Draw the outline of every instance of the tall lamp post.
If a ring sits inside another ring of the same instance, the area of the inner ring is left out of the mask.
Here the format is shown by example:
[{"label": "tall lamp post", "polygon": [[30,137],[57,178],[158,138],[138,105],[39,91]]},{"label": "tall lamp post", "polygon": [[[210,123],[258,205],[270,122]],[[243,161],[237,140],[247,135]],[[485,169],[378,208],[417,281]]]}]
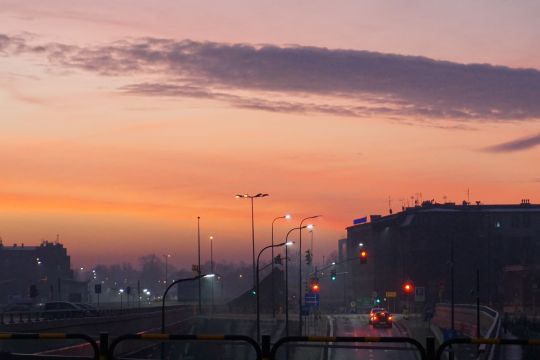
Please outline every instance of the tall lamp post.
[{"label": "tall lamp post", "polygon": [[302,231],[303,227],[302,226],[303,222],[310,219],[314,219],[319,217],[322,215],[315,215],[302,219],[299,226],[300,230],[299,239],[299,268],[298,291],[298,309],[299,313],[298,326],[298,335],[301,336],[302,334]]},{"label": "tall lamp post", "polygon": [[[211,273],[214,274],[214,270],[213,253],[213,236],[209,236],[210,242],[210,259]],[[214,279],[212,279],[211,288],[211,311],[213,314],[214,310]]]},{"label": "tall lamp post", "polygon": [[198,284],[198,311],[199,315],[202,314],[201,290],[201,267],[201,255],[200,234],[200,216],[198,216],[197,219],[197,228],[198,250],[198,266],[197,270],[198,278],[197,276]]},{"label": "tall lamp post", "polygon": [[165,287],[168,281],[168,258],[172,257],[171,256],[170,254],[165,254],[161,256],[163,256],[165,260],[165,272],[164,281]]},{"label": "tall lamp post", "polygon": [[252,257],[253,279],[253,288],[255,288],[256,269],[255,258],[255,246],[254,223],[254,205],[253,200],[256,198],[260,198],[269,196],[269,194],[263,193],[259,193],[255,195],[243,194],[238,194],[237,193],[236,198],[249,198],[251,201],[251,211],[252,233]]},{"label": "tall lamp post", "polygon": [[[288,289],[288,264],[289,260],[288,253],[288,246],[286,246],[285,249],[285,318],[286,316],[285,324],[286,336],[289,336],[289,312]],[[303,226],[301,227],[297,227],[290,229],[286,235],[286,238],[285,243],[289,243],[288,238],[291,233],[296,230],[300,230],[301,231],[302,229],[307,227],[308,226]]]},{"label": "tall lamp post", "polygon": [[271,250],[272,262],[271,269],[272,273],[271,271],[272,297],[272,317],[275,318],[275,295],[274,297],[275,291],[274,270],[274,224],[277,220],[282,219],[290,220],[291,216],[290,214],[285,214],[287,215],[277,217],[272,221],[271,242],[272,247]]},{"label": "tall lamp post", "polygon": [[[256,309],[257,315],[256,319],[257,331],[257,341],[260,342],[260,291],[259,286],[260,288],[259,273],[259,263],[261,254],[266,250],[270,248],[278,247],[283,246],[288,246],[292,245],[292,242],[285,242],[275,245],[270,245],[263,248],[259,253],[257,257],[256,268]],[[272,265],[274,260],[272,257]],[[273,293],[272,296],[273,298]]]}]

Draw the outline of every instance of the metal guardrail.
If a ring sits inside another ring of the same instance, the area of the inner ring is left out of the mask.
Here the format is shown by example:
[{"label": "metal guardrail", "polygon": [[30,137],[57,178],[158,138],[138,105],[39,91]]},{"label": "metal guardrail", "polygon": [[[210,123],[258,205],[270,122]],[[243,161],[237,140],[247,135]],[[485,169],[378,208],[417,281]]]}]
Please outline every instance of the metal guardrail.
[{"label": "metal guardrail", "polygon": [[288,336],[280,339],[275,343],[270,352],[270,360],[275,360],[275,356],[278,349],[284,344],[292,342],[322,342],[326,343],[335,342],[360,343],[407,343],[412,345],[419,351],[421,360],[428,360],[426,351],[422,345],[415,339],[404,337],[351,337],[329,336]]},{"label": "metal guardrail", "polygon": [[447,347],[454,344],[460,344],[483,345],[481,344],[490,345],[520,345],[524,346],[527,345],[540,346],[540,339],[501,339],[479,338],[456,338],[445,341],[441,344],[437,350],[435,356],[435,360],[441,360],[443,354]]},{"label": "metal guardrail", "polygon": [[114,352],[119,343],[128,340],[166,341],[231,341],[235,341],[248,343],[255,351],[257,356],[255,360],[262,360],[262,352],[257,342],[253,339],[247,336],[241,335],[194,335],[166,334],[156,333],[154,334],[128,334],[120,336],[114,340],[111,344],[108,352],[111,359],[118,359],[114,356]]},{"label": "metal guardrail", "polygon": [[90,344],[94,353],[93,360],[99,360],[99,349],[97,344],[95,340],[91,337],[85,334],[69,333],[0,333],[0,340],[59,340],[68,339],[83,340]]}]

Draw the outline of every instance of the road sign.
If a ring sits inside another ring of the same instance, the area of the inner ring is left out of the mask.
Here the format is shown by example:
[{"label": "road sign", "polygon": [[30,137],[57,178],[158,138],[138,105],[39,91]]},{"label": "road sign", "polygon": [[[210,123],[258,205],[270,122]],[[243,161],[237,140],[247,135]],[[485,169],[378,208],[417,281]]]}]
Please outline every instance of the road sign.
[{"label": "road sign", "polygon": [[320,294],[318,293],[308,293],[310,294],[305,294],[304,302],[306,306],[319,306],[320,304]]},{"label": "road sign", "polygon": [[386,291],[386,298],[396,298],[397,296],[397,292],[395,291]]},{"label": "road sign", "polygon": [[415,290],[415,302],[424,302],[425,300],[425,287],[416,287]]}]

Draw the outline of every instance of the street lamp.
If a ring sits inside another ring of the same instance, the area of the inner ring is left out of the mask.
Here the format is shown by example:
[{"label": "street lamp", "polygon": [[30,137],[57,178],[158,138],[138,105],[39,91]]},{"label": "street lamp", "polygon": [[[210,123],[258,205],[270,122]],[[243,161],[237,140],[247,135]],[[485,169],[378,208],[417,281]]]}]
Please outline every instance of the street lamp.
[{"label": "street lamp", "polygon": [[[286,336],[289,336],[289,312],[288,307],[289,309],[288,292],[288,259],[289,261],[288,252],[288,246],[286,246],[285,249],[285,314],[286,320],[285,322]],[[286,235],[286,238],[285,243],[289,243],[288,238],[291,233],[295,230],[299,230],[301,231],[302,229],[308,227],[306,226],[300,226],[302,227],[297,227],[290,229]]]},{"label": "street lamp", "polygon": [[[302,231],[303,227],[302,226],[303,222],[310,219],[314,219],[319,217],[322,215],[315,215],[302,219],[299,226],[300,230],[299,241],[299,268],[298,291],[298,301],[299,321],[298,323],[299,329],[298,333],[300,337],[302,334]],[[307,227],[313,227],[311,225]]]},{"label": "street lamp", "polygon": [[120,309],[122,312],[123,302],[123,297],[124,289],[120,289],[119,291],[120,295]]},{"label": "street lamp", "polygon": [[272,273],[271,271],[272,297],[272,315],[274,319],[275,317],[275,296],[274,298],[275,291],[274,270],[274,225],[275,221],[279,220],[280,219],[284,219],[289,220],[291,217],[290,213],[285,215],[277,217],[272,221],[271,242],[272,247],[271,250],[272,262],[271,269]]},{"label": "street lamp", "polygon": [[194,277],[188,278],[184,278],[173,281],[170,285],[168,285],[162,297],[161,322],[161,333],[165,333],[165,299],[170,289],[175,285],[181,282],[183,282],[199,280],[202,278],[212,278],[216,275],[212,273],[213,274],[203,274],[205,275],[200,274]]},{"label": "street lamp", "polygon": [[[213,275],[214,271],[213,254],[213,236],[209,236],[210,242],[210,255],[211,259],[210,260],[211,272]],[[211,288],[211,308],[212,314],[214,311],[214,279],[212,279]]]},{"label": "street lamp", "polygon": [[255,256],[255,247],[254,226],[254,209],[253,202],[254,198],[260,198],[269,196],[269,194],[263,193],[259,193],[255,195],[242,194],[238,194],[237,193],[236,198],[249,198],[251,201],[251,209],[252,231],[252,256],[253,278],[253,282],[255,282],[256,273]]},{"label": "street lamp", "polygon": [[166,286],[168,279],[168,258],[172,257],[171,256],[170,254],[165,254],[161,256],[163,256],[165,260],[165,273],[164,282],[165,286]]},{"label": "street lamp", "polygon": [[[270,245],[263,248],[259,253],[257,257],[256,268],[256,308],[257,316],[256,320],[257,330],[257,341],[260,342],[260,300],[259,277],[259,262],[261,254],[267,249],[282,246],[289,246],[293,243],[288,241],[275,245]],[[272,264],[274,260],[272,257]],[[274,295],[272,292],[272,298]]]},{"label": "street lamp", "polygon": [[[198,257],[197,274],[200,276],[201,274],[201,255],[200,234],[200,216],[198,216],[197,219],[197,230],[198,250]],[[202,313],[201,291],[201,284],[200,277],[198,279],[198,312],[200,316]]]}]

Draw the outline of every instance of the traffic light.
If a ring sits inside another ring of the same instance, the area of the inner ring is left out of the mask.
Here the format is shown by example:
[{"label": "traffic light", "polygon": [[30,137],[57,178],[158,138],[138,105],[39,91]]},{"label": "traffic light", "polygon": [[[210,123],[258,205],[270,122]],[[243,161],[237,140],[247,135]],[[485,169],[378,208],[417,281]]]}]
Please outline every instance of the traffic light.
[{"label": "traffic light", "polygon": [[360,263],[362,264],[366,264],[367,262],[367,260],[368,256],[367,251],[363,250],[360,253]]},{"label": "traffic light", "polygon": [[380,304],[381,302],[382,301],[378,298],[376,298],[375,301],[376,304]]},{"label": "traffic light", "polygon": [[274,264],[278,265],[282,265],[282,259],[280,254],[278,254],[274,259]]},{"label": "traffic light", "polygon": [[305,257],[306,265],[311,265],[312,261],[312,255],[310,250],[308,248],[305,253]]},{"label": "traffic light", "polygon": [[414,288],[413,287],[412,283],[409,281],[407,281],[403,286],[403,291],[407,294],[411,294]]},{"label": "traffic light", "polygon": [[257,293],[255,288],[253,288],[252,290],[251,288],[250,295],[255,296],[256,296]]},{"label": "traffic light", "polygon": [[320,286],[318,281],[316,280],[312,281],[310,288],[312,294],[313,293],[319,293],[320,291]]},{"label": "traffic light", "polygon": [[336,281],[337,276],[336,275],[336,270],[332,270],[331,272],[331,276],[330,277],[332,281]]}]

